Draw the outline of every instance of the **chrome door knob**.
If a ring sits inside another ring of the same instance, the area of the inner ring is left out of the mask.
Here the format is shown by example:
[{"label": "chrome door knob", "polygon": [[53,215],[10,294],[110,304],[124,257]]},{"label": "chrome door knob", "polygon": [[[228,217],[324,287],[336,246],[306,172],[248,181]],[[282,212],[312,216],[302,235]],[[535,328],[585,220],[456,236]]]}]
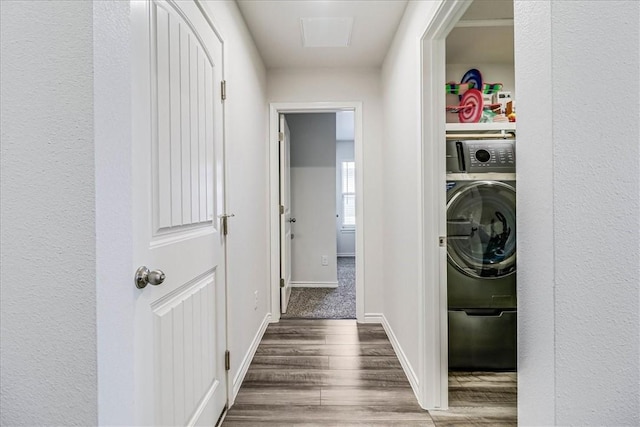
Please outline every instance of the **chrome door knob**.
[{"label": "chrome door knob", "polygon": [[295,223],[296,222],[296,218],[290,218],[288,221],[291,223]]},{"label": "chrome door knob", "polygon": [[142,266],[136,271],[135,278],[135,284],[138,289],[143,289],[149,284],[156,286],[161,284],[164,282],[166,275],[160,270],[156,270],[150,271],[146,266]]}]

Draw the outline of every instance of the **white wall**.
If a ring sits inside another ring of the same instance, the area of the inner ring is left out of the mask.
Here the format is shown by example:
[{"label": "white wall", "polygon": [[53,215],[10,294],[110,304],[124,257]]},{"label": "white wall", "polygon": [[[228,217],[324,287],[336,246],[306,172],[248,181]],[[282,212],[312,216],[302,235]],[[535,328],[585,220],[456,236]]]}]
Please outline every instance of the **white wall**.
[{"label": "white wall", "polygon": [[268,102],[312,102],[363,101],[363,145],[364,169],[359,176],[364,178],[364,202],[365,220],[363,225],[365,244],[364,255],[361,260],[364,264],[366,279],[364,301],[365,313],[382,313],[382,236],[380,232],[382,225],[382,195],[380,191],[382,184],[381,170],[382,166],[381,148],[382,142],[382,109],[380,87],[380,74],[378,70],[369,69],[355,70],[327,69],[315,69],[311,70],[269,70],[267,79]]},{"label": "white wall", "polygon": [[135,300],[139,294],[132,286],[132,273],[138,267],[133,265],[132,240],[132,113],[131,109],[132,89],[131,85],[132,65],[131,51],[132,33],[130,26],[130,3],[117,0],[93,2],[94,109],[96,212],[96,290],[98,373],[98,424],[103,425],[115,425],[130,424],[134,421],[134,369],[133,365],[134,339],[134,312]]},{"label": "white wall", "polygon": [[411,379],[415,387],[420,387],[419,380],[422,376],[419,346],[420,325],[418,320],[421,300],[422,276],[430,277],[434,273],[421,271],[422,200],[437,200],[435,195],[424,193],[421,184],[421,163],[422,153],[421,130],[421,72],[420,68],[421,38],[440,1],[410,2],[383,65],[382,80],[384,109],[383,182],[382,191],[384,195],[383,215],[384,257],[384,279],[383,292],[385,316],[398,341],[410,370],[416,374]]},{"label": "white wall", "polygon": [[[234,1],[207,1],[206,5],[214,22],[218,25],[224,40],[224,72],[227,83],[227,99],[225,103],[225,125],[227,166],[227,188],[228,212],[236,215],[229,222],[227,274],[229,310],[228,314],[229,348],[231,352],[231,369],[229,377],[236,392],[240,381],[239,375],[242,363],[267,314],[270,310],[269,266],[268,163],[268,107],[266,101],[266,75],[263,63]],[[255,291],[258,291],[258,307],[254,310]]]},{"label": "white wall", "polygon": [[0,425],[93,425],[97,424],[96,301],[95,277],[96,271],[93,99],[92,2],[2,2],[1,13],[1,115],[2,119],[1,160],[1,285],[0,322],[2,341],[0,362],[1,368]]},{"label": "white wall", "polygon": [[[291,216],[297,219],[292,225],[292,232],[295,237],[292,241],[292,282],[337,284],[336,241],[334,233],[336,208],[335,201],[335,192],[336,124],[335,113],[317,113],[312,114],[287,114],[286,118],[290,130],[291,180]],[[321,262],[322,255],[327,257],[328,265],[324,266]]]},{"label": "white wall", "polygon": [[[355,256],[355,234],[354,230],[348,229],[343,230],[342,225],[343,214],[342,209],[342,174],[341,172],[342,162],[349,161],[354,161],[355,157],[354,150],[354,140],[338,140],[336,143],[336,166],[335,171],[336,181],[335,194],[336,212],[338,216],[335,218],[337,254],[339,256]],[[353,115],[351,115],[351,121],[353,124]],[[353,138],[353,131],[351,135]]]},{"label": "white wall", "polygon": [[[519,302],[519,423],[525,425],[640,425],[640,320],[639,316],[640,238],[639,86],[640,4],[632,1],[554,2],[537,4],[526,1],[515,1],[516,83],[518,90],[518,241],[519,259],[518,284]],[[624,82],[624,90],[611,90],[614,82]]]}]

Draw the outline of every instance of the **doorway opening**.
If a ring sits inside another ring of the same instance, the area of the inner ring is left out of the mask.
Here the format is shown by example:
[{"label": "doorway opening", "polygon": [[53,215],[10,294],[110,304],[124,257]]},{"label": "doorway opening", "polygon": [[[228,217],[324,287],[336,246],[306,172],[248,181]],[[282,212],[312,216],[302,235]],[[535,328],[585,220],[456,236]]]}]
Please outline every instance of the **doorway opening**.
[{"label": "doorway opening", "polygon": [[[515,95],[513,1],[485,2],[475,0],[446,37],[445,74],[448,86],[446,124],[446,167],[447,275],[449,407],[452,412],[461,407],[490,405],[503,411],[504,417],[516,417],[517,391],[516,201],[516,158],[515,123],[508,120],[515,112],[513,102]],[[449,106],[467,105],[473,97],[480,100],[476,107],[457,110]],[[488,49],[485,40],[499,40]],[[484,149],[490,158],[483,157]]]},{"label": "doorway opening", "polygon": [[[445,2],[437,11],[432,23],[427,27],[422,39],[421,59],[422,75],[422,100],[423,112],[422,123],[423,151],[422,156],[424,201],[432,205],[425,207],[423,219],[424,229],[423,266],[425,273],[422,297],[421,324],[425,325],[420,349],[423,371],[420,401],[423,408],[432,410],[447,409],[453,411],[471,390],[459,388],[467,378],[449,378],[449,327],[448,310],[449,304],[447,242],[448,238],[447,205],[447,169],[451,159],[447,159],[447,130],[458,132],[468,123],[446,123],[447,100],[445,96],[445,85],[451,80],[460,79],[460,71],[453,71],[455,78],[448,78],[453,67],[448,67],[448,50],[452,44],[448,37],[456,27],[463,31],[489,25],[504,27],[513,26],[513,19],[500,16],[471,16],[466,12],[475,13],[470,6],[481,7],[485,2]],[[504,384],[508,389],[509,407],[504,410],[512,416],[516,413],[515,389],[511,375],[499,374],[499,380],[505,379]],[[468,60],[476,65],[487,59],[486,55]],[[488,130],[496,131],[496,125],[481,123]],[[509,6],[510,1],[501,1],[501,6]],[[464,49],[469,44],[464,41],[459,47]],[[468,406],[474,406],[467,400]]]},{"label": "doorway opening", "polygon": [[289,150],[280,156],[281,204],[284,208],[284,221],[281,226],[281,254],[286,260],[281,260],[281,269],[286,291],[281,292],[281,318],[340,319],[356,319],[355,261],[356,191],[355,185],[354,122],[353,110],[324,113],[296,113],[282,114],[280,120],[280,134],[288,141],[281,141],[281,150]]},{"label": "doorway opening", "polygon": [[271,104],[270,184],[271,220],[272,317],[276,320],[283,318],[354,319],[361,322],[364,317],[364,288],[363,265],[364,237],[361,232],[363,219],[361,102],[339,103]]}]

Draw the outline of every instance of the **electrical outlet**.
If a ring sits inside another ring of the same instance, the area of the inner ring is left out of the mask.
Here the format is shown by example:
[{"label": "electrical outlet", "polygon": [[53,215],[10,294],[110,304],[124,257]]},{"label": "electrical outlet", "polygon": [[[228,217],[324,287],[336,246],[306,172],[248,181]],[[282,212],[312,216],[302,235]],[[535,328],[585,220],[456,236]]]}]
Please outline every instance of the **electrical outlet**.
[{"label": "electrical outlet", "polygon": [[328,257],[327,255],[323,255],[321,258],[321,262],[322,266],[328,266]]},{"label": "electrical outlet", "polygon": [[256,290],[254,293],[254,310],[257,310],[258,306],[259,295],[259,291]]}]

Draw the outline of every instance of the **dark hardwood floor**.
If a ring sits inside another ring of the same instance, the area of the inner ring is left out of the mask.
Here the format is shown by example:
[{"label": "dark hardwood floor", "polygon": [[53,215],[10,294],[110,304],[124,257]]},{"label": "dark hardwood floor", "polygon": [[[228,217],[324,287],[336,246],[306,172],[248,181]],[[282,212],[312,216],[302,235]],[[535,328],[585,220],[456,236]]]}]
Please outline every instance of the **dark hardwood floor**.
[{"label": "dark hardwood floor", "polygon": [[240,426],[385,426],[516,425],[515,374],[501,374],[497,377],[475,373],[454,373],[450,378],[451,410],[428,412],[420,408],[406,377],[382,326],[374,324],[358,324],[353,320],[284,320],[269,326],[258,349],[234,404],[221,424],[225,427]]}]

